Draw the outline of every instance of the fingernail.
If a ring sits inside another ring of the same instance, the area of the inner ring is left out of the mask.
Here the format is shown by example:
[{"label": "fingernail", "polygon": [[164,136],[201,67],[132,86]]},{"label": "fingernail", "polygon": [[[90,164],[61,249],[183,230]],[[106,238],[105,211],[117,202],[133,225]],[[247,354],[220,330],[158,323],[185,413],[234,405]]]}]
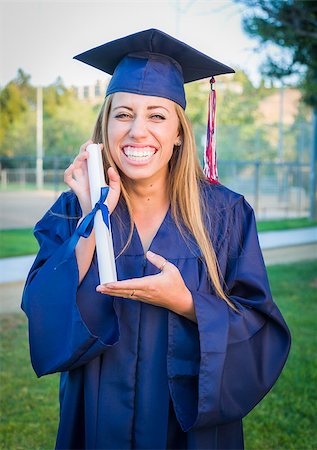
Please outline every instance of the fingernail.
[{"label": "fingernail", "polygon": [[147,251],[147,255],[148,257],[153,258],[155,256],[154,253],[150,252],[152,251]]}]

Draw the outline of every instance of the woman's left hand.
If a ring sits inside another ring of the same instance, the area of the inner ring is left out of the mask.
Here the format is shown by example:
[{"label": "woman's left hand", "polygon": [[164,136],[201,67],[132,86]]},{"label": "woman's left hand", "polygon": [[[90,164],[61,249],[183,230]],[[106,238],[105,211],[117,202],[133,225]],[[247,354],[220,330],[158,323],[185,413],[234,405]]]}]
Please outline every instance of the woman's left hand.
[{"label": "woman's left hand", "polygon": [[146,255],[147,259],[155,266],[162,270],[159,274],[109,283],[97,286],[96,290],[101,293],[106,294],[111,296],[128,298],[132,300],[137,300],[157,306],[164,307],[197,323],[192,295],[186,286],[180,273],[176,266],[166,260],[161,256],[152,252],[148,251]]}]

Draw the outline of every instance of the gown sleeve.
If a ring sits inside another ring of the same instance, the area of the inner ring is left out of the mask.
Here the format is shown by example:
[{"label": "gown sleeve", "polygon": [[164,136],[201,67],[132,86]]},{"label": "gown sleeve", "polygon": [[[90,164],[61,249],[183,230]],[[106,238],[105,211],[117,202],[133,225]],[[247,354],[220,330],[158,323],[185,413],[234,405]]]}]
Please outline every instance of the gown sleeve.
[{"label": "gown sleeve", "polygon": [[233,207],[229,232],[223,242],[218,257],[220,265],[224,262],[224,276],[228,294],[238,311],[237,313],[213,293],[204,267],[201,271],[198,289],[192,292],[198,325],[176,314],[171,314],[169,326],[170,342],[168,356],[168,370],[170,390],[176,416],[183,430],[188,431],[236,421],[246,415],[269,391],[277,379],[286,361],[290,346],[290,334],[281,314],[272,299],[265,267],[259,244],[253,210],[242,197]]},{"label": "gown sleeve", "polygon": [[[96,293],[95,289],[99,279],[91,280],[92,266],[79,287],[78,284],[78,269],[75,251],[65,258],[69,241],[76,228],[81,212],[77,199],[71,191],[62,194],[53,206],[36,225],[34,229],[34,234],[38,241],[40,249],[27,278],[23,293],[22,308],[28,317],[30,349],[32,365],[37,375],[41,376],[50,373],[72,370],[90,361],[104,351],[106,346],[115,344],[119,338],[118,320],[113,307],[113,298]],[[95,266],[96,277],[98,272]]]}]

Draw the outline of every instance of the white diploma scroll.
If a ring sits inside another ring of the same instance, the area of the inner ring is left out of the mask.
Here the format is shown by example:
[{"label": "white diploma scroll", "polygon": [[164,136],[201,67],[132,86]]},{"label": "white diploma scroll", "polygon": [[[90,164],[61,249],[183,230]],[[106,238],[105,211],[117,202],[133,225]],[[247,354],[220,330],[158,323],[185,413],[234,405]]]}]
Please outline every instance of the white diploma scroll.
[{"label": "white diploma scroll", "polygon": [[[114,254],[110,221],[110,216],[109,219],[109,230],[107,227],[102,218],[102,213],[99,209],[96,213],[94,219],[94,226],[96,245],[96,249],[99,272],[100,284],[117,281],[117,277]],[[87,148],[89,155],[88,160],[88,170],[91,200],[93,209],[100,198],[101,192],[101,187],[106,186],[101,150],[98,144],[90,144]]]}]

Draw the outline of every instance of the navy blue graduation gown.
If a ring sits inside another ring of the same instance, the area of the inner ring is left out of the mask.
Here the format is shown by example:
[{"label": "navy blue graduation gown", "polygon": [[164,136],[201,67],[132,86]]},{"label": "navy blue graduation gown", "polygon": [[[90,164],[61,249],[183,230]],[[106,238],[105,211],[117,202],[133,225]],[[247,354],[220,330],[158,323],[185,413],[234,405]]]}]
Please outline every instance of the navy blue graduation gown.
[{"label": "navy blue graduation gown", "polygon": [[[201,252],[189,234],[183,238],[168,212],[149,248],[178,267],[193,297],[198,324],[168,310],[131,299],[112,298],[96,292],[95,288],[99,283],[96,257],[84,279],[78,287],[78,270],[74,251],[65,259],[67,246],[81,213],[77,199],[72,192],[64,193],[34,228],[41,249],[28,276],[21,306],[28,316],[31,359],[37,376],[61,371],[60,390],[60,420],[56,448],[62,449],[243,449],[242,419],[266,394],[279,376],[288,355],[290,340],[288,328],[272,298],[257,235],[253,211],[243,197],[219,185],[208,185],[201,190],[207,206],[206,226],[211,236],[230,299],[237,307],[239,314],[215,295],[201,258]],[[159,270],[145,259],[140,239],[135,227],[130,246],[116,261],[119,280],[155,274]],[[128,236],[130,219],[122,199],[111,217],[115,254],[119,254]]]}]

